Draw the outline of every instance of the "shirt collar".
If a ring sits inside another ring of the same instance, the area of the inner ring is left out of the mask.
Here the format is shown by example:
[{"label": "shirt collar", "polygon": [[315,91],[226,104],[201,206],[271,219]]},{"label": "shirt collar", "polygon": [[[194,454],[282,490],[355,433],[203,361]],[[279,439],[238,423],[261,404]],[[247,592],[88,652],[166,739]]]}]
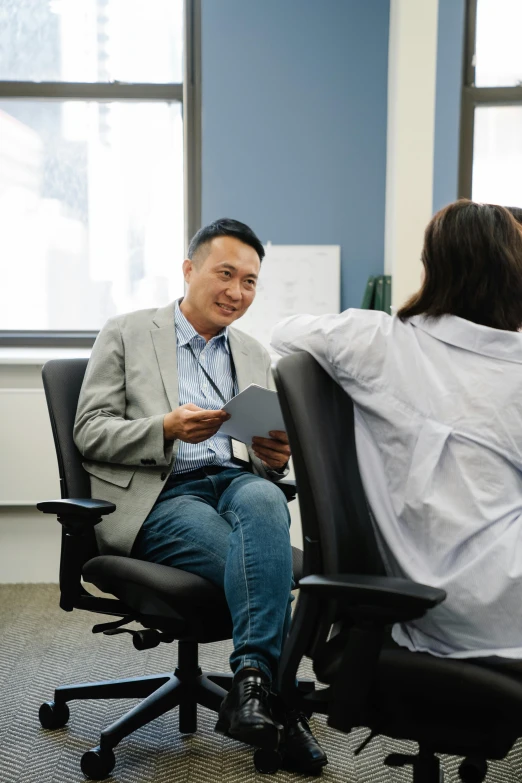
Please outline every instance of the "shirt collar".
[{"label": "shirt collar", "polygon": [[[183,314],[179,306],[182,300],[182,298],[175,301],[175,311],[174,316],[177,346],[183,346],[191,342],[194,338],[201,337],[191,324]],[[217,342],[221,342],[227,352],[229,351],[228,338],[228,327],[225,327],[212,338],[208,343]]]},{"label": "shirt collar", "polygon": [[472,322],[454,315],[446,315],[436,318],[419,315],[411,317],[408,321],[414,326],[429,334],[436,339],[451,345],[486,356],[516,363],[522,363],[522,333],[497,329]]}]

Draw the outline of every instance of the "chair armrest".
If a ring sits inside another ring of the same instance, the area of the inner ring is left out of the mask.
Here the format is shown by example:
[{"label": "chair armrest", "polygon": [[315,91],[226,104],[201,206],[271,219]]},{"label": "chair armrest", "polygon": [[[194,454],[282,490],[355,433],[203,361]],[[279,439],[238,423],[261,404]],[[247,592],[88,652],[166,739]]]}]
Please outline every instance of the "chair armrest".
[{"label": "chair armrest", "polygon": [[37,509],[44,513],[57,515],[59,521],[64,527],[85,528],[91,527],[99,523],[104,515],[114,512],[116,508],[114,504],[107,501],[88,498],[78,499],[65,499],[46,501],[37,503]]},{"label": "chair armrest", "polygon": [[[446,593],[442,590],[405,579],[382,576],[339,574],[306,576],[299,581],[300,594],[288,638],[284,646],[280,663],[279,688],[288,703],[301,709],[306,709],[307,704],[328,714],[328,725],[345,732],[356,726],[367,726],[372,706],[372,690],[387,626],[396,622],[405,622],[422,616],[445,599]],[[299,663],[304,654],[314,659],[314,672],[324,676],[327,664],[332,668],[326,680],[330,686],[314,698],[296,696],[294,683]],[[345,633],[326,641],[331,622],[341,619],[345,624]],[[314,634],[314,628],[320,628],[320,635]]]},{"label": "chair armrest", "polygon": [[340,608],[348,610],[348,614],[366,615],[368,619],[379,620],[386,623],[403,621],[420,617],[427,611],[445,600],[446,592],[440,589],[417,583],[407,579],[382,576],[335,574],[331,575],[310,575],[300,580],[299,587],[303,592],[312,594],[318,599],[337,599]]},{"label": "chair armrest", "polygon": [[60,607],[66,611],[70,611],[79,606],[86,593],[81,583],[83,565],[92,555],[88,542],[93,538],[93,527],[102,521],[102,516],[114,512],[116,508],[115,504],[103,500],[88,498],[63,498],[65,499],[45,501],[37,503],[37,509],[46,514],[52,514],[57,516],[58,521],[62,526],[62,547],[60,561]]},{"label": "chair armrest", "polygon": [[291,479],[283,479],[276,482],[276,486],[280,488],[284,494],[286,498],[287,502],[294,500],[297,494],[296,481]]}]

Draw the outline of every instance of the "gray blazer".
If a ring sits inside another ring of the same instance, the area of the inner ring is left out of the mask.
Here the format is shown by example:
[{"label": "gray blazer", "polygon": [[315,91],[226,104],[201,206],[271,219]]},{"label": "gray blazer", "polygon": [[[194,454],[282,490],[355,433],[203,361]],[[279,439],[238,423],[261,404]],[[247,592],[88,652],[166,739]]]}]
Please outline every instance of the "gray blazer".
[{"label": "gray blazer", "polygon": [[[85,459],[83,466],[90,475],[92,497],[116,503],[116,510],[96,527],[98,545],[103,554],[129,554],[139,530],[161,491],[174,463],[179,441],[167,442],[163,436],[163,415],[179,406],[174,317],[174,303],[162,308],[138,311],[110,319],[101,331],[93,347],[79,399],[74,430],[75,443]],[[256,340],[236,329],[229,327],[229,339],[240,391],[252,383],[274,389],[269,353]],[[260,460],[248,449],[255,474],[276,481],[286,474],[266,470]]]}]

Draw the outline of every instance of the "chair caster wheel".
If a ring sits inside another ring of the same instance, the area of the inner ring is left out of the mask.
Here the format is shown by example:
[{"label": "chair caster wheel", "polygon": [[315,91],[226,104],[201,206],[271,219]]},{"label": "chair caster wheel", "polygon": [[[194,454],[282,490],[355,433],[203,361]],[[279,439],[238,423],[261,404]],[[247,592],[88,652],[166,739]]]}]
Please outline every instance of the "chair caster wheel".
[{"label": "chair caster wheel", "polygon": [[97,780],[101,780],[107,777],[115,767],[115,755],[111,749],[103,750],[98,746],[83,754],[81,761],[81,768],[84,775],[90,779]]},{"label": "chair caster wheel", "polygon": [[460,780],[464,783],[483,783],[486,777],[488,769],[487,763],[484,759],[466,758],[461,763],[459,769]]},{"label": "chair caster wheel", "polygon": [[42,704],[39,709],[39,719],[41,724],[44,729],[52,730],[60,728],[66,725],[70,716],[69,706],[65,703],[58,703],[51,701]]},{"label": "chair caster wheel", "polygon": [[279,770],[281,766],[282,760],[281,754],[276,750],[264,749],[258,748],[254,755],[254,764],[257,771],[263,774],[273,774]]}]

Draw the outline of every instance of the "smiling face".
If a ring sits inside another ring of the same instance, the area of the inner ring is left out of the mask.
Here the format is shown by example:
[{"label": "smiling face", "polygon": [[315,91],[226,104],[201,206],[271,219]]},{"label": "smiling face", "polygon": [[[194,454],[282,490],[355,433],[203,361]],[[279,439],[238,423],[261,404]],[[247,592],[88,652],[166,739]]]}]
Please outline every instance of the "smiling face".
[{"label": "smiling face", "polygon": [[260,267],[260,259],[255,249],[233,237],[223,235],[200,247],[192,260],[186,259],[183,265],[184,278],[187,285],[187,292],[181,304],[181,310],[201,336],[208,340],[224,328],[242,316],[254,300]]}]

